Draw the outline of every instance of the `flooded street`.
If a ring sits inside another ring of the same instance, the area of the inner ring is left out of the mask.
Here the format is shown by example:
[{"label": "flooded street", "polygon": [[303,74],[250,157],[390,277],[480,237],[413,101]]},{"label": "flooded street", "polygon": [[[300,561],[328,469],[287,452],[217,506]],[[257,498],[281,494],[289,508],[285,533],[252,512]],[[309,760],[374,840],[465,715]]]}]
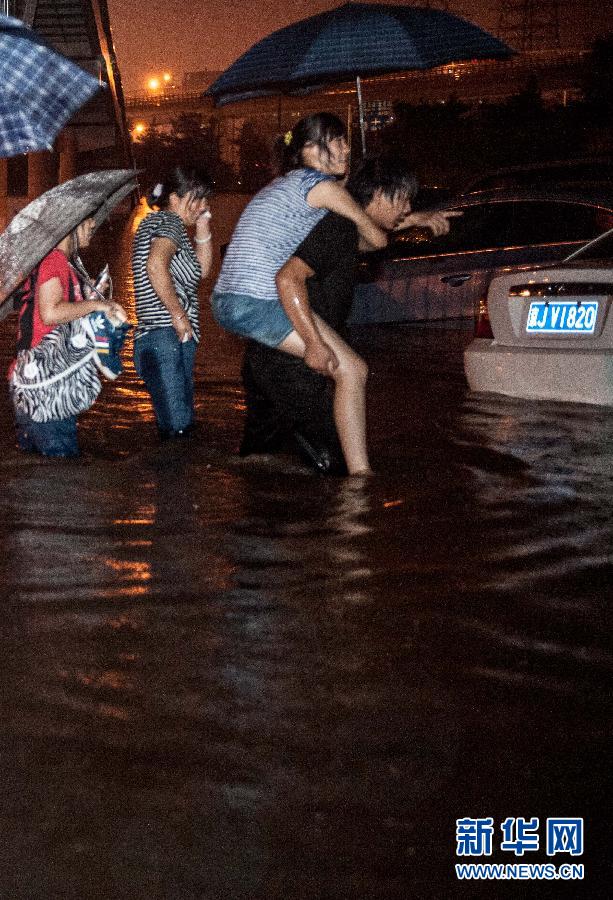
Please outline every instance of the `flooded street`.
[{"label": "flooded street", "polygon": [[[472,337],[467,330],[403,326],[356,329],[353,341],[370,363],[369,415],[371,458],[379,476],[366,481],[317,477],[295,461],[249,462],[236,458],[242,419],[241,344],[213,325],[203,291],[203,340],[197,359],[198,430],[191,442],[158,446],[151,407],[127,355],[125,372],[80,420],[82,460],[48,461],[16,452],[6,391],[0,399],[2,571],[0,757],[3,777],[1,900],[111,900],[391,900],[517,896],[610,897],[611,629],[613,409],[470,397],[462,371],[462,349]],[[456,818],[493,816],[497,834],[492,862],[550,862],[542,848],[521,858],[498,849],[501,821],[510,817],[546,817],[585,817],[585,856],[555,856],[555,864],[585,862],[585,882],[520,884],[456,881]],[[133,309],[128,264],[132,223],[98,240],[96,263],[109,256],[118,298]],[[236,207],[222,196],[215,201],[216,240],[224,241]],[[14,317],[0,326],[0,355],[4,371],[13,352]]]}]

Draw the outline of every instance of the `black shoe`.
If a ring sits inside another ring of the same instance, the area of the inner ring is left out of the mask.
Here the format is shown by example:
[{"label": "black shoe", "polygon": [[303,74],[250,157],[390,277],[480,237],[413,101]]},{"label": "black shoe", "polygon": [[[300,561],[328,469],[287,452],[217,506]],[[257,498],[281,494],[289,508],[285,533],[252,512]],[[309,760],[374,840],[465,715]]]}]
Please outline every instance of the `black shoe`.
[{"label": "black shoe", "polygon": [[296,442],[301,458],[318,472],[324,475],[342,475],[346,474],[346,469],[343,463],[326,447],[315,447],[312,443],[307,440],[301,432],[294,430],[293,435]]},{"label": "black shoe", "polygon": [[194,425],[190,424],[183,429],[177,430],[164,429],[158,428],[159,437],[161,442],[172,440],[183,439],[190,437],[192,434],[194,429]]}]

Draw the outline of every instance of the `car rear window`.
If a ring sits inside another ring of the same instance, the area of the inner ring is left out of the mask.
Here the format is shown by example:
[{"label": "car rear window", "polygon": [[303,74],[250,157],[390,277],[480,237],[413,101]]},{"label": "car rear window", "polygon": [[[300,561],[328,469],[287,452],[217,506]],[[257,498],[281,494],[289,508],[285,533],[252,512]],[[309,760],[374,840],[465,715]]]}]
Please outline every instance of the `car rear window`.
[{"label": "car rear window", "polygon": [[581,241],[587,241],[603,233],[603,215],[606,211],[592,205],[550,201],[523,201],[514,203],[513,219],[510,234],[510,241],[515,245],[532,245]]}]

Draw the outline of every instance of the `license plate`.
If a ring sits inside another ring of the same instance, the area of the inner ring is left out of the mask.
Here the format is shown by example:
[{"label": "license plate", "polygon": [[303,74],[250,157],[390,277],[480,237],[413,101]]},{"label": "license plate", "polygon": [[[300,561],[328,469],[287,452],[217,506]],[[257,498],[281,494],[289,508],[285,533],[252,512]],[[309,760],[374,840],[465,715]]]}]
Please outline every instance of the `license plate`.
[{"label": "license plate", "polygon": [[598,300],[583,300],[579,303],[577,299],[569,299],[561,301],[531,301],[525,330],[529,333],[554,334],[594,334],[598,315]]}]

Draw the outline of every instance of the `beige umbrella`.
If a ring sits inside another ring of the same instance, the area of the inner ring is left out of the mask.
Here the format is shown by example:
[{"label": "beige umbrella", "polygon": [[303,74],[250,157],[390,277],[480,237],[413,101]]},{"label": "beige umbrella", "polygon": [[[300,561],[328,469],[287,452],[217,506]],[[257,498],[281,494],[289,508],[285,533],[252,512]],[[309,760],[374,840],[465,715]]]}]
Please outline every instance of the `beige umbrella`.
[{"label": "beige umbrella", "polygon": [[136,173],[129,168],[94,172],[79,176],[49,190],[30,203],[15,216],[0,237],[0,320],[11,311],[11,305],[7,300],[15,289],[53,248],[82,221],[89,217],[95,218],[98,226],[105,221],[112,209],[136,187]]}]

